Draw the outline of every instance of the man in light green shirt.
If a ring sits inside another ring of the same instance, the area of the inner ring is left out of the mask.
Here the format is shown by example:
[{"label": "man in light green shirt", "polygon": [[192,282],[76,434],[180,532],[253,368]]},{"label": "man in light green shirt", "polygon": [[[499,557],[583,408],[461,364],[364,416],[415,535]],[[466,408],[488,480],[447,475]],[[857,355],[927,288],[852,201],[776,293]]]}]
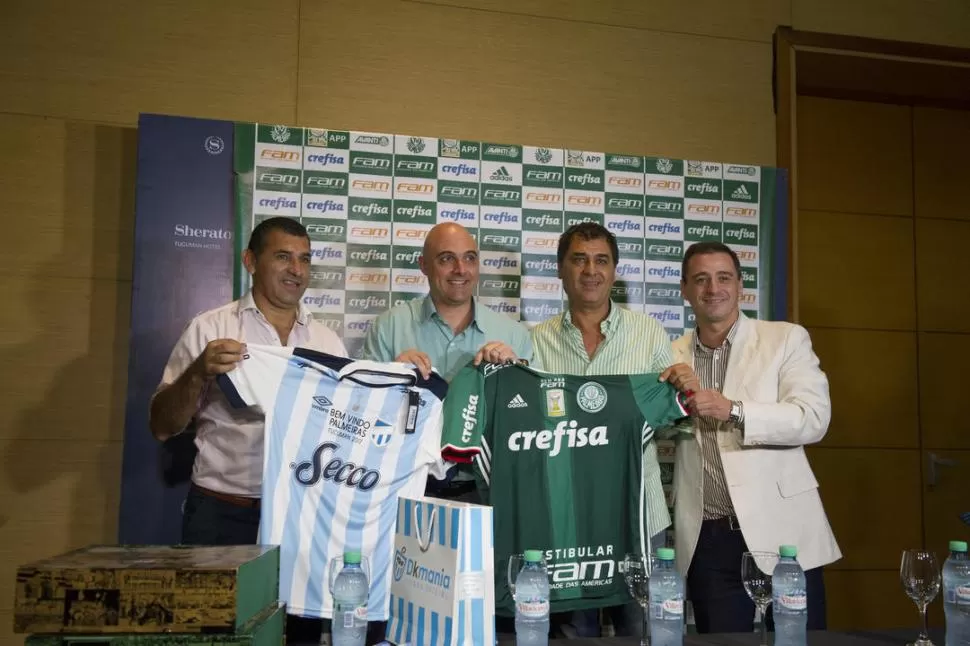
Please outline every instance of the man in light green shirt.
[{"label": "man in light green shirt", "polygon": [[479,255],[474,238],[463,226],[453,223],[443,223],[432,228],[426,238],[418,266],[428,279],[429,294],[394,307],[378,316],[368,331],[363,350],[363,358],[376,361],[396,361],[413,364],[426,376],[434,369],[448,381],[470,361],[500,363],[521,359],[531,362],[533,352],[529,332],[523,325],[506,315],[492,311],[473,297],[479,279]]},{"label": "man in light green shirt", "polygon": [[[674,362],[670,338],[659,322],[646,314],[636,313],[617,306],[609,297],[615,280],[618,250],[615,236],[600,224],[585,222],[571,227],[560,237],[557,256],[559,276],[568,299],[568,307],[563,313],[533,327],[532,333],[535,356],[545,370],[556,374],[597,375],[661,373]],[[655,443],[651,442],[644,451],[643,461],[646,505],[652,550],[665,544],[665,530],[671,523],[662,487]],[[636,603],[608,609],[618,636],[636,635],[640,625]],[[600,629],[597,610],[572,612],[572,622],[578,637],[600,637]],[[676,387],[684,382],[671,380]]]},{"label": "man in light green shirt", "polygon": [[[524,326],[506,315],[493,311],[473,297],[479,279],[479,255],[474,238],[464,227],[455,223],[442,223],[432,228],[426,238],[418,266],[428,279],[429,294],[394,307],[378,316],[365,338],[362,358],[377,361],[395,361],[414,364],[426,378],[433,368],[449,383],[460,369],[473,360],[476,366],[483,361],[501,363],[518,360],[533,361],[533,352],[530,334]],[[429,478],[427,495],[474,503],[480,503],[473,474],[467,466],[457,467],[445,483]]]}]

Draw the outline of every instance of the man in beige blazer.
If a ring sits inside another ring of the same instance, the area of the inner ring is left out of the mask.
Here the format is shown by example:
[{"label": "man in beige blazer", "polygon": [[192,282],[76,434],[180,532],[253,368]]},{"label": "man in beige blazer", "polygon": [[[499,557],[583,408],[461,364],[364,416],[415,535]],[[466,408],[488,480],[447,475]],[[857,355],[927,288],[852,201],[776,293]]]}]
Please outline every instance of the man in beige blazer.
[{"label": "man in beige blazer", "polygon": [[797,546],[799,562],[806,571],[810,630],[825,628],[825,608],[822,566],[842,558],[818,494],[818,485],[802,446],[819,442],[827,431],[831,413],[828,384],[805,328],[789,323],[752,320],[739,311],[739,298],[742,291],[741,268],[737,255],[723,243],[695,243],[685,252],[680,285],[696,316],[696,329],[672,343],[676,363],[663,376],[676,385],[679,378],[696,379],[691,385],[699,388],[690,398],[692,433],[678,436],[674,492],[677,567],[685,574],[698,632],[750,632],[753,628],[754,606],[743,589],[741,577],[742,555],[746,550],[776,552],[783,543]]}]

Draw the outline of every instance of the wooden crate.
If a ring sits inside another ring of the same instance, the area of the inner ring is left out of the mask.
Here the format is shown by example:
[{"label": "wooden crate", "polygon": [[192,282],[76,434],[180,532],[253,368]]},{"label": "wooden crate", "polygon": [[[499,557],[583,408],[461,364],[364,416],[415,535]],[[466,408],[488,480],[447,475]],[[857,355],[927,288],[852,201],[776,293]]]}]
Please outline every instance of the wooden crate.
[{"label": "wooden crate", "polygon": [[184,633],[215,632],[236,633],[268,607],[275,606],[279,599],[279,548],[274,546],[92,546],[18,567],[14,607],[14,630],[18,633]]},{"label": "wooden crate", "polygon": [[285,641],[285,605],[279,603],[277,606],[268,608],[250,622],[238,634],[216,633],[100,634],[76,635],[61,634],[49,635],[31,635],[26,638],[23,646],[282,646]]}]

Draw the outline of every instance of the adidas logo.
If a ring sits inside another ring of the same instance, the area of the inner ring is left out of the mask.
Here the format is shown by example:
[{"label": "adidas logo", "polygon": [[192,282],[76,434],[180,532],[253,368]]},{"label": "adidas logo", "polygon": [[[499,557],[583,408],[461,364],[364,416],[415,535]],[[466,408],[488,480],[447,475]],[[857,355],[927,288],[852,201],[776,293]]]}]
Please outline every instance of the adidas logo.
[{"label": "adidas logo", "polygon": [[332,402],[327,397],[323,396],[314,396],[313,399],[314,403],[313,408],[320,410],[330,407],[332,407]]},{"label": "adidas logo", "polygon": [[511,182],[513,178],[506,168],[504,166],[500,166],[495,172],[491,174],[490,179],[493,181],[507,182]]},{"label": "adidas logo", "polygon": [[732,199],[741,200],[747,201],[753,198],[744,185],[740,185],[731,195]]},{"label": "adidas logo", "polygon": [[516,394],[516,396],[510,400],[507,407],[510,409],[519,408],[523,408],[528,406],[527,402],[522,398],[520,394]]}]

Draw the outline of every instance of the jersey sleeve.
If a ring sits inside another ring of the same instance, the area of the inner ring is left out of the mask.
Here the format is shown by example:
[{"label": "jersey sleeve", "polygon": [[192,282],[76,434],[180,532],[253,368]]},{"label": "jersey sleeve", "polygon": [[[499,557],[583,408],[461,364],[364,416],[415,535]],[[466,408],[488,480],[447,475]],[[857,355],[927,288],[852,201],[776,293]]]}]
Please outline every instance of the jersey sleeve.
[{"label": "jersey sleeve", "polygon": [[644,443],[648,442],[656,431],[669,427],[689,416],[682,394],[674,387],[668,383],[658,381],[659,373],[651,373],[642,375],[633,375],[629,377],[635,400],[646,422],[645,427],[650,429],[649,433],[644,433]]},{"label": "jersey sleeve", "polygon": [[460,370],[450,383],[444,403],[443,425],[441,444],[442,458],[457,463],[470,463],[481,451],[483,435],[486,423],[485,377],[478,368],[469,364]]},{"label": "jersey sleeve", "polygon": [[282,383],[286,371],[291,365],[291,360],[298,361],[292,354],[293,348],[276,347],[248,344],[246,356],[234,369],[217,377],[217,383],[228,401],[233,408],[258,407],[265,411],[270,408]]}]

